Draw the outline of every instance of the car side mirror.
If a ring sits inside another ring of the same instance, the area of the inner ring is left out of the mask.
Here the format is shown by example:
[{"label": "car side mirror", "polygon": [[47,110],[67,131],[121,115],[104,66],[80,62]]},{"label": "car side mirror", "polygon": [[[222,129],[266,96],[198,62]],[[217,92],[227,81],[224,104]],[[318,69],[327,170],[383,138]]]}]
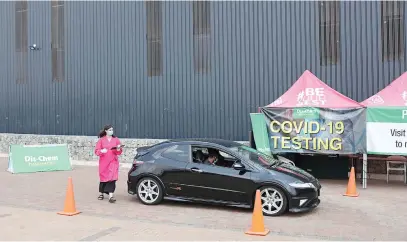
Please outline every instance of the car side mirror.
[{"label": "car side mirror", "polygon": [[236,170],[244,170],[245,168],[246,167],[242,164],[238,162],[237,162],[233,164],[233,168]]}]

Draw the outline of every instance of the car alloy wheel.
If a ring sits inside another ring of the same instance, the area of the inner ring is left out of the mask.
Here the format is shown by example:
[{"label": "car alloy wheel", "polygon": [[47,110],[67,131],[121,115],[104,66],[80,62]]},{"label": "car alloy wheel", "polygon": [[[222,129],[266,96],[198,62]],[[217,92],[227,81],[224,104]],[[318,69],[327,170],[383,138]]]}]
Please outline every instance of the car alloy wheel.
[{"label": "car alloy wheel", "polygon": [[138,197],[141,201],[143,204],[152,205],[158,204],[162,200],[163,196],[162,190],[160,185],[159,184],[155,179],[151,178],[144,178],[138,183],[137,188],[137,193]]},{"label": "car alloy wheel", "polygon": [[287,202],[286,198],[284,194],[280,189],[273,187],[266,187],[262,189],[261,190],[260,195],[261,193],[262,210],[265,215],[272,216],[276,216],[280,215],[285,212],[287,206]]}]

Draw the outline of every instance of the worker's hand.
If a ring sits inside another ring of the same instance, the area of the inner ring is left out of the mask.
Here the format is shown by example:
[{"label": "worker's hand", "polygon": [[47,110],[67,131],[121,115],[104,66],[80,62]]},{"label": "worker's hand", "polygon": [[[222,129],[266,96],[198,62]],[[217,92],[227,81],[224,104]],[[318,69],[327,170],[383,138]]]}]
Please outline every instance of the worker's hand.
[{"label": "worker's hand", "polygon": [[118,150],[116,151],[120,151],[121,147],[120,143],[119,146],[118,144],[116,149]]},{"label": "worker's hand", "polygon": [[105,148],[101,150],[101,153],[107,153],[107,149]]}]

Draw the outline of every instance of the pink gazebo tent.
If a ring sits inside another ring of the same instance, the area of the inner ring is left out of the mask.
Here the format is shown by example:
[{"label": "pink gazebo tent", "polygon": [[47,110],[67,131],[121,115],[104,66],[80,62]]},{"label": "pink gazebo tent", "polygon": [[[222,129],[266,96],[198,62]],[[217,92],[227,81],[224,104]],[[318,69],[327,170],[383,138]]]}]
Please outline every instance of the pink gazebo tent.
[{"label": "pink gazebo tent", "polygon": [[[382,160],[391,161],[394,163],[401,162],[405,166],[405,156],[407,156],[407,152],[404,145],[407,144],[407,138],[406,136],[395,134],[400,131],[407,130],[407,72],[405,72],[383,89],[374,95],[360,103],[367,107],[366,130],[366,149],[368,154],[379,155],[391,155],[386,158],[374,158],[377,160]],[[364,170],[367,170],[367,163],[364,162]],[[407,175],[405,174],[405,183],[407,183]]]},{"label": "pink gazebo tent", "polygon": [[367,122],[366,126],[367,140],[367,154],[388,155],[398,155],[407,156],[407,150],[405,149],[407,142],[407,138],[404,131],[407,130],[407,72],[405,72],[386,87],[374,95],[362,102],[362,104],[367,106]]},{"label": "pink gazebo tent", "polygon": [[282,108],[309,107],[331,108],[335,108],[339,109],[344,108],[361,108],[365,106],[338,92],[323,82],[321,80],[308,70],[306,70],[292,86],[281,96],[273,102],[265,107]]},{"label": "pink gazebo tent", "polygon": [[[263,149],[267,148],[273,153],[331,154],[339,155],[360,154],[366,153],[366,137],[365,133],[366,127],[366,117],[365,106],[349,98],[335,90],[323,82],[307,69],[290,88],[285,93],[270,104],[260,109],[265,121],[265,125],[263,124],[262,132],[259,131],[261,125],[253,124],[254,138],[256,142],[256,146]],[[330,169],[332,174],[333,169],[347,177],[347,164],[341,165],[331,163],[312,168],[315,173],[325,173]]]},{"label": "pink gazebo tent", "polygon": [[270,104],[260,109],[266,118],[267,136],[273,152],[280,153],[308,153],[331,154],[352,154],[365,152],[365,130],[366,126],[365,117],[365,106],[338,92],[323,82],[307,69],[290,88],[281,96]]},{"label": "pink gazebo tent", "polygon": [[386,87],[380,91],[376,94],[361,102],[361,104],[370,107],[402,107],[407,105],[407,72],[404,72],[401,76],[396,79]]}]

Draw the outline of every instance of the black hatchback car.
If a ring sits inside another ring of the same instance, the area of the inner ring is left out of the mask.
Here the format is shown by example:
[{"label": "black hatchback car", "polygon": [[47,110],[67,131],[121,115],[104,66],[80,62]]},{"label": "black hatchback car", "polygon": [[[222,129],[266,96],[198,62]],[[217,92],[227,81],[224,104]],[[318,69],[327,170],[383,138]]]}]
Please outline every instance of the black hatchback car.
[{"label": "black hatchback car", "polygon": [[[253,207],[256,189],[260,189],[263,214],[271,216],[278,216],[287,211],[296,212],[306,211],[317,207],[320,202],[319,198],[321,186],[313,176],[301,169],[281,161],[276,157],[268,156],[240,143],[224,140],[202,139],[194,140],[170,140],[151,146],[138,148],[131,168],[128,174],[128,194],[136,194],[142,203],[148,205],[155,205],[161,202],[163,198],[195,202],[213,203],[232,206],[238,206]],[[214,162],[212,157],[215,150],[217,156]]]}]

